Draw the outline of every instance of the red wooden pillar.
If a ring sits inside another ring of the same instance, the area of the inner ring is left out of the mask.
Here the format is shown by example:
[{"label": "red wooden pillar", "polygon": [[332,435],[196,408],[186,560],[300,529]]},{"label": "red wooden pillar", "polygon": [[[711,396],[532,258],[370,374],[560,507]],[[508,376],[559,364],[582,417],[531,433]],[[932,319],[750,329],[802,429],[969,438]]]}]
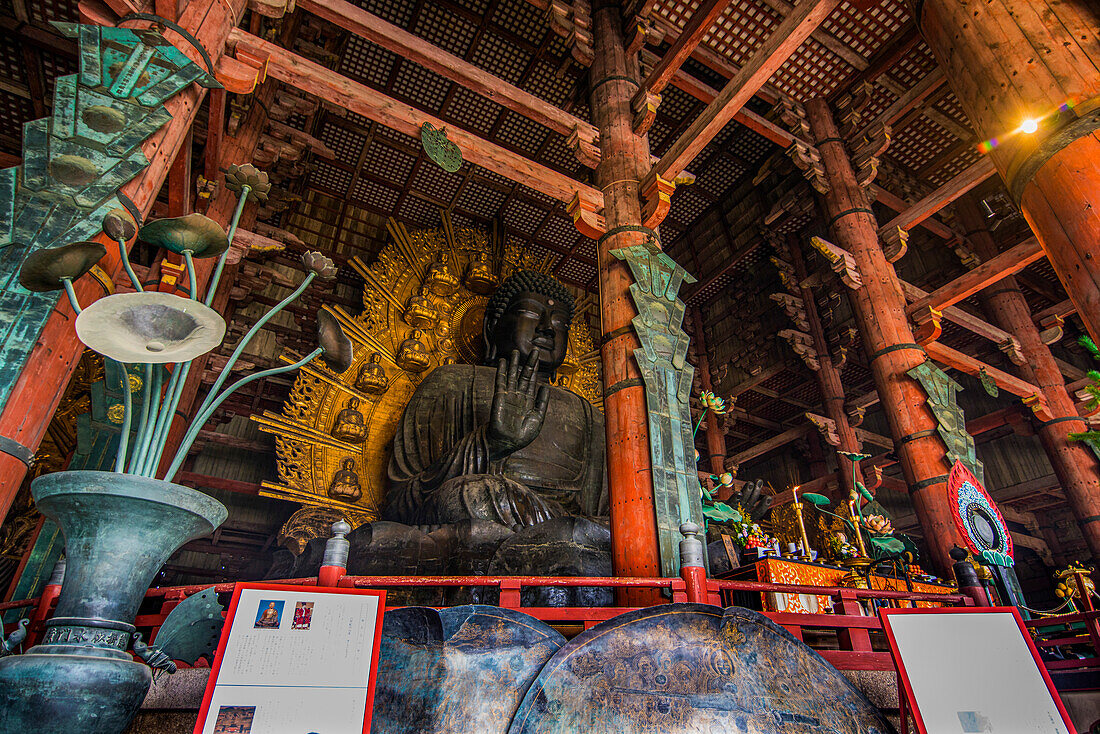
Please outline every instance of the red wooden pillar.
[{"label": "red wooden pillar", "polygon": [[[639,87],[640,71],[636,53],[628,54],[622,34],[622,19],[619,4],[606,4],[593,12],[594,60],[590,69],[590,103],[593,121],[600,133],[601,160],[594,177],[604,196],[606,234],[598,240],[599,286],[603,336],[604,397],[613,566],[615,575],[655,577],[661,574],[653,490],[645,391],[633,353],[641,345],[630,322],[637,314],[628,288],[633,282],[628,266],[611,255],[611,250],[641,244],[657,233],[644,229],[638,185],[651,168],[648,138],[633,133],[631,99]],[[620,604],[652,604],[660,598],[649,590],[630,590],[620,594]]]},{"label": "red wooden pillar", "polygon": [[[726,445],[724,436],[719,427],[718,416],[712,411],[708,410],[705,417],[705,426],[708,458],[711,474],[720,475],[725,472]],[[692,307],[690,311],[693,323],[693,330],[692,339],[695,345],[697,362],[696,370],[699,375],[702,386],[705,391],[713,392],[709,362],[703,330],[704,329],[701,312],[697,307]]]},{"label": "red wooden pillar", "polygon": [[[1100,339],[1100,129],[1100,34],[1100,7],[1092,0],[926,0],[920,4],[918,24],[965,112],[981,137],[1000,141],[990,155],[1014,200],[1018,202],[1093,339]],[[1025,119],[1038,119],[1038,130],[1030,135],[1018,130]],[[1059,112],[1058,107],[1071,99],[1075,109]]]},{"label": "red wooden pillar", "polygon": [[[1073,511],[1093,558],[1100,562],[1100,466],[1088,448],[1067,438],[1067,433],[1087,430],[1087,425],[1077,412],[1074,401],[1067,391],[1063,376],[1049,348],[1042,340],[1025,298],[1013,276],[1009,276],[979,294],[985,309],[996,324],[1017,338],[1025,361],[1014,369],[1021,378],[1038,386],[1042,391],[1053,417],[1039,425],[1037,432],[1053,469]],[[997,255],[997,247],[975,202],[968,196],[956,202],[956,213],[976,251],[984,260]]]},{"label": "red wooden pillar", "polygon": [[[859,452],[860,444],[845,409],[845,396],[839,370],[833,363],[812,290],[807,287],[800,287],[800,292],[819,364],[816,374],[826,415],[830,419],[834,421],[840,441],[838,450],[846,452]],[[840,486],[844,500],[855,490],[851,461],[837,453]],[[803,283],[808,275],[799,242],[790,242],[788,248],[796,276]],[[857,466],[855,478],[862,482],[862,475]]]},{"label": "red wooden pillar", "polygon": [[927,359],[923,349],[916,344],[905,313],[906,302],[892,264],[886,260],[877,238],[878,225],[865,193],[857,183],[849,158],[825,99],[818,97],[806,104],[807,115],[823,161],[830,190],[824,199],[836,243],[852,254],[864,284],[857,290],[849,290],[849,297],[907,483],[914,508],[932,554],[932,563],[941,577],[948,577],[952,563],[948,553],[952,546],[962,544],[950,513],[946,484],[949,469],[945,446],[936,431],[937,422],[926,403],[926,393],[906,372]]}]

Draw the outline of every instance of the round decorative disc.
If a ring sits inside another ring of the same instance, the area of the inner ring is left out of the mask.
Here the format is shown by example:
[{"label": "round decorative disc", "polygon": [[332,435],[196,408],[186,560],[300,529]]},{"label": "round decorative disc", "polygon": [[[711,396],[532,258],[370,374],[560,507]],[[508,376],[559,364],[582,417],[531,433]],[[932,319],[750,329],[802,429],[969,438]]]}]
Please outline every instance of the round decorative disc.
[{"label": "round decorative disc", "polygon": [[970,551],[977,556],[990,552],[1013,558],[1013,543],[1004,519],[996,505],[979,480],[961,462],[956,461],[948,478],[948,494],[953,518]]}]

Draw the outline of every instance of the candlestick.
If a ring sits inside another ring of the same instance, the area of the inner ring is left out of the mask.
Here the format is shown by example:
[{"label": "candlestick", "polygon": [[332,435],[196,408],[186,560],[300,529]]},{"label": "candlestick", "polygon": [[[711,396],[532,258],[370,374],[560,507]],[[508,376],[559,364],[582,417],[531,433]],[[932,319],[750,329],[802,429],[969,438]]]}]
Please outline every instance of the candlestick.
[{"label": "candlestick", "polygon": [[850,499],[848,503],[852,522],[855,529],[856,537],[861,556],[866,557],[867,554],[857,514],[856,515],[855,504],[856,500],[852,500]]},{"label": "candlestick", "polygon": [[811,560],[807,533],[802,512],[803,505],[796,500],[792,505],[800,530],[802,542],[802,552],[801,559],[805,561]]}]

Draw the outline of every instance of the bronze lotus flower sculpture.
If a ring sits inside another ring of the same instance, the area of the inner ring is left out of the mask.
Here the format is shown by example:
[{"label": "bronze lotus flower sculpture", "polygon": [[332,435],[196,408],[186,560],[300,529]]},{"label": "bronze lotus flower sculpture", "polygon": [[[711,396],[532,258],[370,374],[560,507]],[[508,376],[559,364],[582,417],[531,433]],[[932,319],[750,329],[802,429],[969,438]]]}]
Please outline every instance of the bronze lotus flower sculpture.
[{"label": "bronze lotus flower sculpture", "polygon": [[354,353],[351,341],[344,333],[337,318],[325,309],[318,313],[317,324],[318,344],[323,351],[322,360],[335,373],[342,373],[349,369],[354,359]]},{"label": "bronze lotus flower sculpture", "polygon": [[69,281],[78,279],[90,270],[106,253],[106,249],[100,242],[82,241],[59,247],[38,250],[32,253],[25,259],[20,271],[19,278],[20,285],[32,292],[46,292],[64,289]]},{"label": "bronze lotus flower sculpture", "polygon": [[301,258],[303,264],[309,272],[314,272],[321,280],[331,280],[335,278],[338,270],[332,260],[319,252],[311,251],[307,251]]},{"label": "bronze lotus flower sculpture", "polygon": [[217,312],[197,301],[167,293],[148,291],[147,292],[114,294],[100,299],[83,310],[76,319],[75,328],[78,336],[85,345],[99,353],[123,363],[149,363],[156,364],[189,362],[219,346],[224,338],[226,323]]},{"label": "bronze lotus flower sculpture", "polygon": [[183,216],[161,219],[145,224],[138,232],[138,236],[141,241],[154,246],[163,248],[178,254],[189,252],[195,257],[203,258],[219,256],[229,249],[229,240],[223,227],[213,220],[199,213],[194,213]]},{"label": "bronze lotus flower sculpture", "polygon": [[103,223],[103,231],[114,240],[130,241],[138,231],[138,225],[129,211],[121,207],[110,210],[104,218]]},{"label": "bronze lotus flower sculpture", "polygon": [[251,164],[230,165],[226,173],[226,187],[230,190],[240,194],[247,189],[247,200],[262,203],[267,201],[271,190],[271,186],[267,173],[258,169]]}]

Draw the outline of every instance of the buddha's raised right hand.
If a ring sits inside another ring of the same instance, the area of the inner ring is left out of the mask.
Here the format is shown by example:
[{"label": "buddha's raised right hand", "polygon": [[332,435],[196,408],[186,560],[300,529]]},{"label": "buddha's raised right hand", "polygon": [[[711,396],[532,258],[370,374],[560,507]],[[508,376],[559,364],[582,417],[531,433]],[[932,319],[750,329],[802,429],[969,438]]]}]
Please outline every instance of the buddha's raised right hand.
[{"label": "buddha's raised right hand", "polygon": [[539,351],[534,349],[521,370],[519,350],[512,350],[509,360],[500,359],[497,368],[495,388],[486,435],[492,460],[503,458],[529,445],[541,432],[549,400],[549,389],[547,385],[538,386],[536,376]]}]

